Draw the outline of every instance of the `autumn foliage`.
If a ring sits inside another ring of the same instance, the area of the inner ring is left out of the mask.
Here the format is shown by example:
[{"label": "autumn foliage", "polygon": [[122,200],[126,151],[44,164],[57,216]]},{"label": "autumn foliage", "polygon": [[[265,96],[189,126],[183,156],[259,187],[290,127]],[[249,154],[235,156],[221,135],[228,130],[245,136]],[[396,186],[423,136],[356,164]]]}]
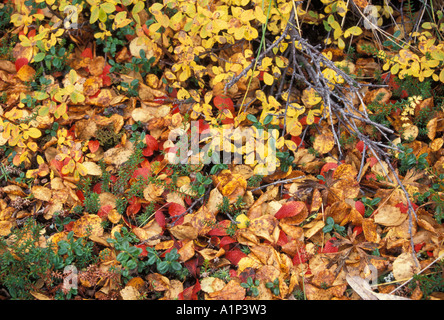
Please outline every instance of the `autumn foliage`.
[{"label": "autumn foliage", "polygon": [[[87,0],[17,0],[0,2],[0,299],[296,300],[443,299],[444,156],[443,147],[444,56],[443,11],[438,1],[385,1],[197,0],[193,1]],[[76,274],[76,287],[65,285]]]}]

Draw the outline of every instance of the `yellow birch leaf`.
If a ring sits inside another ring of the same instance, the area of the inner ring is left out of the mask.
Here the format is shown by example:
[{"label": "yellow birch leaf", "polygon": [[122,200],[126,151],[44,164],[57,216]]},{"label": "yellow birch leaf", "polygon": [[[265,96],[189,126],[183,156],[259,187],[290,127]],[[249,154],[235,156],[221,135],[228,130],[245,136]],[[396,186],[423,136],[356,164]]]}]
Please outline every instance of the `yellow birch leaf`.
[{"label": "yellow birch leaf", "polygon": [[39,129],[35,128],[31,128],[27,130],[27,134],[31,137],[34,138],[39,138],[41,135],[41,133]]}]

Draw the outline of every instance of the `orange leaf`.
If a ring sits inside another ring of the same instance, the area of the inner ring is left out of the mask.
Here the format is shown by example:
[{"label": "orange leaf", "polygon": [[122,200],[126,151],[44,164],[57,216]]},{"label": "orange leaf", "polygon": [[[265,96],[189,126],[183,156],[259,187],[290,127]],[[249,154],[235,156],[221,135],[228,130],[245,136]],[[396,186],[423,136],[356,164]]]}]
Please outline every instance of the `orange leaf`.
[{"label": "orange leaf", "polygon": [[100,142],[97,140],[91,140],[88,142],[88,146],[91,152],[91,153],[95,153],[99,148],[100,146]]}]

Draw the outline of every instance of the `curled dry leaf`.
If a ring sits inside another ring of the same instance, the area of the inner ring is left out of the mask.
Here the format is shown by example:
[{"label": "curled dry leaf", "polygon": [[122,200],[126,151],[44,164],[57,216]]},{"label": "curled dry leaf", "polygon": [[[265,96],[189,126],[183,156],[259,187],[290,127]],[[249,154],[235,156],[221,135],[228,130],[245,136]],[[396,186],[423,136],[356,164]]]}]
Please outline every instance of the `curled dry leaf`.
[{"label": "curled dry leaf", "polygon": [[222,290],[225,286],[226,285],[224,281],[222,279],[213,277],[207,277],[201,280],[201,290],[207,293],[213,293],[213,292]]},{"label": "curled dry leaf", "polygon": [[32,193],[36,199],[38,199],[44,201],[50,201],[52,196],[52,191],[49,189],[45,187],[41,186],[33,186],[32,189]]},{"label": "curled dry leaf", "polygon": [[248,228],[250,231],[258,237],[269,241],[273,244],[277,242],[279,237],[279,233],[278,220],[274,217],[270,215],[266,215],[250,220],[250,224]]},{"label": "curled dry leaf", "polygon": [[238,281],[234,280],[230,280],[225,287],[220,290],[212,292],[208,294],[209,298],[209,300],[243,300],[245,297],[246,293],[246,289],[242,287]]},{"label": "curled dry leaf", "polygon": [[153,290],[159,292],[168,290],[170,286],[170,280],[166,277],[158,273],[152,273],[148,275],[147,275],[146,279],[152,289]]},{"label": "curled dry leaf", "polygon": [[189,224],[180,224],[182,225],[177,225],[170,228],[169,229],[170,233],[177,239],[179,240],[192,239],[192,240],[197,239],[198,235],[198,231],[196,228]]},{"label": "curled dry leaf", "polygon": [[379,208],[378,208],[377,212],[374,216],[374,222],[381,225],[386,226],[398,226],[407,219],[407,214],[402,213],[400,209],[397,207],[389,205],[385,205]]},{"label": "curled dry leaf", "polygon": [[120,289],[120,294],[123,300],[139,300],[141,296],[139,292],[135,287],[131,286],[126,286],[126,287],[121,290]]},{"label": "curled dry leaf", "polygon": [[230,170],[226,169],[220,172],[217,176],[213,176],[213,182],[223,196],[227,197],[230,201],[230,203],[234,203],[239,196],[243,196],[245,192],[247,187],[247,183],[245,178],[240,174],[233,174]]},{"label": "curled dry leaf", "polygon": [[415,274],[419,271],[419,263],[416,258],[414,258],[413,254],[408,252],[404,252],[396,258],[393,264],[393,275],[396,280],[403,280],[405,281],[411,278]]},{"label": "curled dry leaf", "polygon": [[347,282],[358,295],[364,300],[411,300],[407,298],[394,295],[381,293],[377,293],[372,290],[370,284],[364,279],[358,276],[352,276],[347,274],[346,278]]}]

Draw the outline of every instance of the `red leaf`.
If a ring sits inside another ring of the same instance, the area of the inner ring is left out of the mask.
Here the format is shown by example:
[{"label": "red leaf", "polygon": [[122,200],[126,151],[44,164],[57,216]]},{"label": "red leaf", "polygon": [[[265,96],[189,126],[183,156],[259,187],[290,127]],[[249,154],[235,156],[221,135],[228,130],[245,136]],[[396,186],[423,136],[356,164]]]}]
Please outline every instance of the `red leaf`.
[{"label": "red leaf", "polygon": [[88,142],[88,146],[91,152],[91,153],[95,153],[99,148],[100,146],[100,142],[97,140],[91,140]]},{"label": "red leaf", "polygon": [[151,175],[151,171],[150,168],[146,167],[142,167],[144,168],[139,168],[135,170],[132,176],[135,180],[138,176],[141,176],[146,179]]},{"label": "red leaf", "polygon": [[225,253],[225,258],[229,260],[233,265],[237,265],[238,263],[242,258],[247,256],[246,254],[239,249],[235,248],[237,249],[233,249]]},{"label": "red leaf", "polygon": [[358,235],[362,233],[363,231],[363,230],[362,226],[356,226],[353,228],[353,232],[357,234],[355,235]]},{"label": "red leaf", "polygon": [[102,193],[102,183],[96,183],[94,186],[92,191],[95,193],[100,194]]},{"label": "red leaf", "polygon": [[127,215],[134,215],[138,213],[141,208],[141,204],[138,198],[137,197],[133,197],[129,200],[129,204],[126,211]]},{"label": "red leaf", "polygon": [[335,170],[338,166],[338,164],[336,163],[328,162],[330,163],[326,163],[321,169],[320,174],[324,176],[325,178],[325,173],[331,170]]},{"label": "red leaf", "polygon": [[149,254],[148,253],[146,249],[148,245],[146,244],[137,244],[134,246],[142,249],[142,251],[139,256],[140,257],[145,257]]},{"label": "red leaf", "polygon": [[292,136],[291,140],[298,146],[300,146],[300,148],[304,148],[305,146],[304,140],[303,142],[300,136]]},{"label": "red leaf", "polygon": [[[307,121],[307,116],[303,116],[305,117],[302,117],[299,121],[301,124],[305,126],[306,125],[307,125],[306,119]],[[313,123],[318,124],[320,120],[320,118],[315,116],[314,119]]]},{"label": "red leaf", "polygon": [[16,71],[18,72],[23,66],[28,64],[28,62],[29,62],[27,58],[25,58],[21,57],[23,58],[18,58],[15,62]]},{"label": "red leaf", "polygon": [[199,259],[197,258],[194,258],[190,259],[185,262],[184,263],[185,267],[187,268],[191,275],[192,276],[195,278],[197,278],[198,274],[198,270],[197,270],[199,263]]},{"label": "red leaf", "polygon": [[75,222],[76,221],[72,221],[68,223],[69,224],[64,225],[64,231],[70,232],[71,231],[72,231],[73,226]]},{"label": "red leaf", "polygon": [[227,250],[229,245],[236,242],[232,237],[228,236],[225,236],[220,240],[219,247],[224,249]]},{"label": "red leaf", "polygon": [[260,71],[258,78],[260,81],[263,81],[264,77],[264,71]]},{"label": "red leaf", "polygon": [[157,223],[158,223],[160,227],[165,228],[166,223],[166,219],[164,214],[159,210],[158,209],[155,213],[155,219]]},{"label": "red leaf", "polygon": [[178,298],[179,296],[179,300],[196,300],[198,299],[197,294],[201,289],[201,287],[199,282],[196,278],[196,282],[195,285],[189,287],[184,290],[183,292],[179,293]]},{"label": "red leaf", "polygon": [[288,243],[288,239],[287,236],[284,231],[280,230],[279,236],[278,240],[276,244],[280,246],[282,246],[287,243]]},{"label": "red leaf", "polygon": [[227,109],[231,111],[234,115],[234,104],[232,100],[227,96],[215,96],[213,100],[214,105],[217,109],[221,110],[222,109]]},{"label": "red leaf", "polygon": [[290,201],[286,203],[275,213],[275,218],[280,219],[294,216],[302,212],[306,207],[305,203],[301,201]]},{"label": "red leaf", "polygon": [[82,191],[81,190],[77,190],[76,193],[77,196],[81,202],[82,205],[84,205],[84,202],[85,198]]},{"label": "red leaf", "polygon": [[93,59],[93,56],[91,48],[87,47],[89,48],[85,48],[81,54],[81,56],[86,58],[87,57],[91,59]]},{"label": "red leaf", "polygon": [[179,219],[180,220],[173,219],[173,221],[176,221],[175,225],[179,225],[183,223],[184,219],[184,217],[182,214],[187,210],[181,205],[176,203],[170,203],[169,207],[168,208],[168,212],[171,218],[172,217],[178,216],[182,215]]},{"label": "red leaf", "polygon": [[363,201],[356,201],[355,204],[355,208],[363,217],[365,214],[365,207],[363,203],[361,202]]},{"label": "red leaf", "polygon": [[364,149],[364,145],[365,145],[363,141],[359,141],[356,145],[356,149],[361,153],[362,153]]},{"label": "red leaf", "polygon": [[105,206],[101,206],[97,214],[100,217],[104,219],[107,218],[109,211],[111,211],[112,207],[111,205],[103,205]]},{"label": "red leaf", "polygon": [[[405,205],[401,202],[397,204],[396,203],[395,207],[398,207],[402,213],[407,213],[408,211],[408,206]],[[418,205],[417,205],[413,203],[412,202],[412,206],[415,211],[418,207]]]},{"label": "red leaf", "polygon": [[305,262],[308,261],[308,255],[306,251],[305,252],[305,248],[301,248],[301,250],[296,253],[292,260],[292,261],[295,266]]},{"label": "red leaf", "polygon": [[146,136],[146,141],[147,147],[143,149],[143,155],[147,157],[152,156],[154,152],[154,151],[158,150],[159,146],[158,145],[158,141],[152,136],[148,134]]},{"label": "red leaf", "polygon": [[111,65],[107,64],[106,64],[103,70],[103,73],[99,76],[102,80],[103,82],[103,86],[105,86],[106,87],[111,85],[112,83],[112,81],[108,74],[110,73]]},{"label": "red leaf", "polygon": [[338,247],[334,246],[332,242],[333,241],[337,239],[334,237],[332,237],[325,245],[322,251],[324,253],[333,253],[338,252]]},{"label": "red leaf", "polygon": [[200,119],[198,121],[198,133],[201,133],[206,130],[209,130],[210,126],[209,126],[208,122],[204,121],[206,120]]},{"label": "red leaf", "polygon": [[228,220],[221,220],[217,225],[217,226],[208,232],[207,235],[212,236],[227,236],[226,230],[229,226],[230,225],[230,221]]},{"label": "red leaf", "polygon": [[373,167],[377,162],[378,164],[378,159],[375,157],[370,157],[365,161],[370,162],[370,167]]}]

